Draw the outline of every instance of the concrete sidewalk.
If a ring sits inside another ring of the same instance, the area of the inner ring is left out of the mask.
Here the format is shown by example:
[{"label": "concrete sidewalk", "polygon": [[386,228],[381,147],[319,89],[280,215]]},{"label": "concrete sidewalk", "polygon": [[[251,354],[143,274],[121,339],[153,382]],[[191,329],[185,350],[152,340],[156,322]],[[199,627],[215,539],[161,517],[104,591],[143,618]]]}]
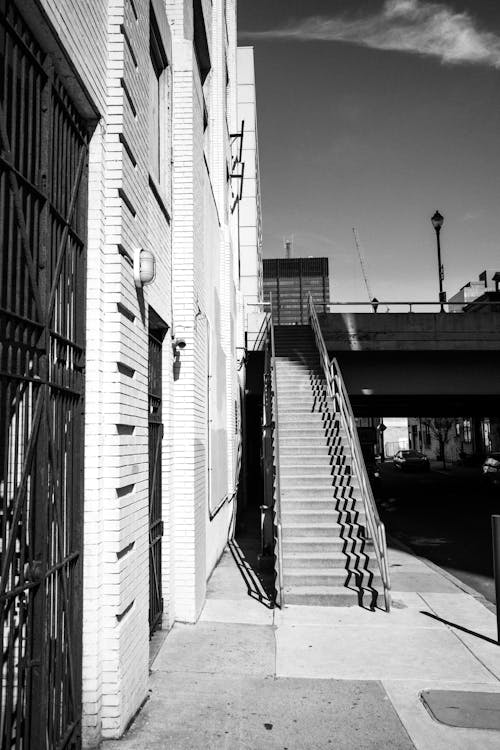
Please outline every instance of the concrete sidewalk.
[{"label": "concrete sidewalk", "polygon": [[104,750],[197,750],[242,749],[311,750],[326,748],[361,750],[389,748],[396,750],[499,750],[500,732],[494,730],[457,728],[438,723],[424,707],[420,695],[424,689],[438,689],[497,693],[500,706],[500,648],[496,643],[496,617],[477,598],[455,584],[449,575],[402,550],[390,549],[394,605],[390,615],[380,610],[373,612],[356,607],[340,608],[293,606],[272,610],[249,596],[244,580],[229,551],[225,553],[210,581],[206,605],[197,625],[174,625],[152,666],[150,698],[123,740],[104,743]]}]

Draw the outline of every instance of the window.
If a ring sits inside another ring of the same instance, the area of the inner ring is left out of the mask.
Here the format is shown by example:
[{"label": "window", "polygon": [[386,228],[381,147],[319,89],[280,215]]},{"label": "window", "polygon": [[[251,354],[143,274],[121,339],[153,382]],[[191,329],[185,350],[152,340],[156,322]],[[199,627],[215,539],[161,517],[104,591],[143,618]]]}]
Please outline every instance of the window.
[{"label": "window", "polygon": [[482,422],[481,427],[482,429],[483,445],[486,452],[490,452],[492,447],[491,440],[491,427],[489,418],[485,418]]},{"label": "window", "polygon": [[424,442],[425,448],[430,448],[431,446],[431,433],[429,424],[424,424]]},{"label": "window", "polygon": [[210,55],[201,0],[193,0],[193,8],[194,36],[193,41],[198,68],[202,85],[203,85],[210,71],[211,67]]},{"label": "window", "polygon": [[471,443],[472,441],[471,421],[470,418],[464,418],[463,423],[463,437],[464,443]]},{"label": "window", "polygon": [[150,47],[149,70],[149,169],[152,176],[161,186],[165,181],[164,168],[170,135],[169,131],[168,82],[167,70],[168,60],[161,39],[160,33],[153,9],[150,6]]}]

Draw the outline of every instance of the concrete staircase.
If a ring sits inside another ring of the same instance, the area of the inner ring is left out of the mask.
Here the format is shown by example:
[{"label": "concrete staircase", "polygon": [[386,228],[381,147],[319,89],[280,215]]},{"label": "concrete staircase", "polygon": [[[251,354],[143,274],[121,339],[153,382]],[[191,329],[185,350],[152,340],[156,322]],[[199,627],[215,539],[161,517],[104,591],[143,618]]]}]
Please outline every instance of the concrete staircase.
[{"label": "concrete staircase", "polygon": [[370,568],[370,545],[365,539],[365,516],[356,478],[351,472],[350,450],[345,432],[335,414],[331,412],[326,397],[326,385],[312,331],[309,326],[276,326],[275,331],[279,436],[284,591],[285,603],[336,606],[358,605],[374,606],[378,597],[374,584],[380,583]]}]

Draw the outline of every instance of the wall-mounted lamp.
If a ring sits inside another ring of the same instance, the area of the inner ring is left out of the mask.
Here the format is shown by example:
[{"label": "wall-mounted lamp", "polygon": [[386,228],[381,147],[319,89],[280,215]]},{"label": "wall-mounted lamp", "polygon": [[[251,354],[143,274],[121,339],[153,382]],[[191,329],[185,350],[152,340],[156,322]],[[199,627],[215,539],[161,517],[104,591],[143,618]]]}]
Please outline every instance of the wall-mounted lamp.
[{"label": "wall-mounted lamp", "polygon": [[184,338],[180,337],[177,337],[172,339],[172,344],[174,351],[184,349],[186,346],[186,342]]},{"label": "wall-mounted lamp", "polygon": [[133,260],[133,274],[136,287],[141,288],[153,282],[156,275],[156,262],[154,254],[151,251],[140,248],[136,248],[134,251]]}]

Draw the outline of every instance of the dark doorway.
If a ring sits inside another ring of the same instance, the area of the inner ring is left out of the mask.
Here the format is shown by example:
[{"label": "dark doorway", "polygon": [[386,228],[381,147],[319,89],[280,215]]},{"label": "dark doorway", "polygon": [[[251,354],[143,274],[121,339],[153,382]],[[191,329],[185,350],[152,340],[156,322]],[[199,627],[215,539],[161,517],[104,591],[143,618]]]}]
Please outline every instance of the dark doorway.
[{"label": "dark doorway", "polygon": [[163,343],[167,328],[150,308],[148,378],[148,423],[149,457],[149,618],[150,638],[156,630],[161,629],[163,610],[162,581],[162,543],[163,531],[162,508],[162,448],[163,434],[162,411],[162,365]]}]

